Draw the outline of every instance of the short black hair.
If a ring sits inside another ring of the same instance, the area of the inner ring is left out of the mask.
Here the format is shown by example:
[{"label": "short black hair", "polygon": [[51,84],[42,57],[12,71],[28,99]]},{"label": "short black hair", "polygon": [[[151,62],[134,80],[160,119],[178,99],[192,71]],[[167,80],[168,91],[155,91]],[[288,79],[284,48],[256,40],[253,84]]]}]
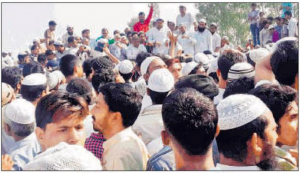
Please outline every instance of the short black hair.
[{"label": "short black hair", "polygon": [[239,51],[230,49],[231,50],[225,50],[219,58],[218,61],[218,67],[221,73],[221,77],[225,80],[227,80],[228,76],[228,73],[231,67],[235,64],[239,62],[245,62],[245,59],[243,54]]},{"label": "short black hair", "polygon": [[56,22],[52,20],[53,21],[49,21],[48,25],[50,26],[54,26],[58,24]]},{"label": "short black hair", "polygon": [[104,98],[105,101],[108,106],[110,111],[115,112],[120,112],[120,113],[122,117],[122,121],[123,125],[125,128],[133,125],[137,118],[141,109],[142,96],[134,89],[131,87],[125,84],[119,83],[108,83],[100,88],[99,93],[103,94]]},{"label": "short black hair", "polygon": [[46,49],[45,55],[47,56],[55,54],[53,52],[53,51],[48,49],[47,51]]},{"label": "short black hair", "polygon": [[143,12],[139,12],[139,16],[144,15],[146,14]]},{"label": "short black hair", "polygon": [[2,69],[2,82],[9,84],[15,91],[17,89],[17,85],[20,84],[21,84],[22,76],[22,70],[20,68],[13,66],[15,67],[6,67]]},{"label": "short black hair", "polygon": [[216,133],[218,120],[218,117],[216,109],[212,101],[199,92],[191,88],[181,88],[171,93],[165,100],[162,107],[162,116],[164,124],[166,130],[182,147],[186,151],[188,155],[202,155],[206,154],[208,150],[211,145]]},{"label": "short black hair", "polygon": [[25,77],[33,73],[39,73],[44,74],[45,72],[42,66],[39,62],[33,61],[30,62],[24,65],[23,70],[23,76]]},{"label": "short black hair", "polygon": [[37,59],[39,63],[45,63],[47,59],[47,56],[44,54],[39,54]]},{"label": "short black hair", "polygon": [[115,82],[116,78],[115,79],[115,75],[112,69],[103,69],[101,73],[97,73],[93,75],[92,80],[92,84],[95,91],[99,92],[99,88],[104,85],[111,82]]},{"label": "short black hair", "polygon": [[247,94],[250,90],[254,88],[254,78],[243,77],[238,79],[233,80],[230,82],[228,82],[224,93],[223,98],[225,98],[231,95],[238,94]]},{"label": "short black hair", "polygon": [[90,58],[86,59],[83,63],[83,70],[86,75],[87,78],[92,72],[92,66],[93,60],[96,58]]},{"label": "short black hair", "polygon": [[292,15],[291,11],[285,11],[284,15],[287,15],[292,16]]},{"label": "short black hair", "polygon": [[69,36],[71,37],[68,37],[67,41],[69,42],[67,43],[72,43],[77,39],[73,36]]},{"label": "short black hair", "polygon": [[220,132],[216,139],[217,141],[218,148],[219,152],[223,154],[225,156],[224,157],[232,159],[238,162],[241,162],[246,158],[247,154],[247,143],[251,138],[254,133],[256,133],[260,138],[265,139],[265,129],[269,123],[265,115],[262,115],[254,120],[240,127],[228,130],[220,130]]},{"label": "short black hair", "polygon": [[296,100],[297,100],[297,91],[292,88],[288,86],[282,85],[282,86],[271,84],[265,84],[260,86],[248,92],[251,94],[261,99],[268,107],[272,112],[276,123],[278,124],[278,128],[280,128],[279,124],[279,120],[282,118],[285,113],[287,108],[290,104],[292,102]]},{"label": "short black hair", "polygon": [[82,118],[82,119],[86,117],[88,113],[88,106],[84,98],[81,97],[77,94],[65,92],[57,91],[58,92],[51,93],[42,98],[38,103],[35,111],[35,115],[36,123],[37,127],[44,129],[46,129],[47,124],[60,121],[61,120],[70,116],[77,116],[78,118]]},{"label": "short black hair", "polygon": [[213,53],[209,50],[206,50],[202,52],[206,55],[208,55]]},{"label": "short black hair", "polygon": [[93,94],[93,90],[92,86],[86,79],[82,78],[80,78],[76,77],[71,80],[66,87],[66,91],[72,93],[76,93],[84,98],[89,105],[92,103]]},{"label": "short black hair", "polygon": [[74,74],[74,67],[80,63],[79,59],[74,55],[70,54],[66,54],[68,55],[64,55],[61,59],[59,65],[59,67],[64,76],[66,77],[70,76]]},{"label": "short black hair", "polygon": [[30,55],[27,54],[19,54],[18,57],[19,62],[23,63],[26,57]]},{"label": "short black hair", "polygon": [[266,20],[265,19],[262,23],[263,27],[267,24],[270,23]]},{"label": "short black hair", "polygon": [[118,30],[114,30],[113,35],[114,35],[119,32],[120,34],[120,31]]},{"label": "short black hair", "polygon": [[142,62],[148,57],[152,56],[152,54],[147,52],[140,52],[137,56],[135,62],[136,60],[136,65],[139,67],[141,67]]},{"label": "short black hair", "polygon": [[298,41],[285,41],[281,43],[280,43],[276,49],[271,56],[271,60],[270,61],[272,69],[273,72],[277,81],[281,84],[292,86],[295,82],[295,78],[298,73],[298,66],[299,46]]},{"label": "short black hair", "polygon": [[35,44],[36,45],[31,46],[31,51],[32,51],[38,48],[39,47]]},{"label": "short black hair", "polygon": [[247,58],[247,62],[253,66],[254,68],[256,65],[256,64],[250,57],[250,53],[249,52],[245,54]]},{"label": "short black hair", "polygon": [[280,18],[279,16],[275,18],[275,20],[279,20],[280,22],[281,18],[281,16]]},{"label": "short black hair", "polygon": [[85,29],[83,30],[82,31],[82,35],[85,34],[85,33],[91,31],[89,29]]},{"label": "short black hair", "polygon": [[130,82],[128,81],[132,78],[133,74],[132,72],[125,74],[124,74],[120,72],[118,73],[122,76],[125,81],[126,82]]},{"label": "short black hair", "polygon": [[104,57],[99,57],[92,61],[92,67],[96,74],[97,73],[101,73],[102,70],[107,69],[111,69],[113,68],[113,64],[112,61]]},{"label": "short black hair", "polygon": [[204,71],[207,72],[208,68],[205,69],[203,63],[201,62],[199,62],[197,66],[192,69],[192,71],[187,75],[196,74],[197,74],[198,69],[204,68],[202,69],[206,70]]},{"label": "short black hair", "polygon": [[28,101],[31,102],[35,101],[39,98],[41,97],[43,91],[45,91],[47,87],[47,84],[43,85],[36,85],[32,86],[24,85],[21,86],[21,90],[20,92],[23,98]]},{"label": "short black hair", "polygon": [[170,92],[158,92],[152,91],[150,88],[149,91],[149,95],[154,105],[155,104],[163,104],[163,102],[168,94]]},{"label": "short black hair", "polygon": [[161,21],[164,22],[164,20],[160,18],[155,21],[157,22]]}]

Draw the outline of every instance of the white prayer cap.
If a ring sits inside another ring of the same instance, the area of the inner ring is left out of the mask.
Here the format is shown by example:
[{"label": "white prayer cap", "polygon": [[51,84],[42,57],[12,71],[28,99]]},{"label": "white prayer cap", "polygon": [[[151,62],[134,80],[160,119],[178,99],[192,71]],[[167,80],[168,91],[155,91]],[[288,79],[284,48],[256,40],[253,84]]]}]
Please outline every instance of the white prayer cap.
[{"label": "white prayer cap", "polygon": [[48,83],[47,81],[49,88],[49,90],[51,90],[55,88],[59,83],[59,79],[58,75],[53,72],[52,72],[47,76],[48,80]]},{"label": "white prayer cap", "polygon": [[272,82],[268,80],[261,80],[258,82],[257,83],[254,88],[256,88],[262,85],[267,84],[272,84]]},{"label": "white prayer cap", "polygon": [[206,23],[206,20],[202,18],[202,19],[199,20],[199,24],[200,23],[203,22],[201,23]]},{"label": "white prayer cap", "polygon": [[183,76],[185,76],[189,74],[189,73],[199,64],[193,61],[188,63],[182,68],[182,69]]},{"label": "white prayer cap", "polygon": [[154,71],[153,71],[151,75],[150,76],[148,83],[148,88],[153,91],[158,92],[169,92],[174,86],[174,79],[173,75],[168,71],[170,70],[164,69],[158,69]]},{"label": "white prayer cap", "polygon": [[276,27],[274,25],[270,25],[268,28],[268,30],[273,29]]},{"label": "white prayer cap", "polygon": [[229,71],[228,76],[228,80],[229,82],[233,80],[238,79],[242,77],[246,77],[250,78],[255,76],[255,71],[254,67],[250,64],[246,62],[240,62],[242,63],[237,63],[232,66]]},{"label": "white prayer cap", "polygon": [[2,106],[6,105],[12,98],[14,94],[14,90],[9,84],[5,83],[2,82]]},{"label": "white prayer cap", "polygon": [[48,149],[35,157],[35,158],[26,165],[24,166],[23,170],[44,170],[48,171],[59,170],[102,170],[102,168],[100,160],[94,156],[91,152],[87,150],[83,147],[79,145],[70,145],[64,142],[62,142],[57,145]]},{"label": "white prayer cap", "polygon": [[229,40],[228,36],[224,36],[221,38],[227,41],[229,41]]},{"label": "white prayer cap", "polygon": [[67,30],[69,28],[73,28],[73,26],[71,25],[67,25]]},{"label": "white prayer cap", "polygon": [[64,45],[62,41],[60,40],[56,40],[54,43],[54,45],[61,46],[63,46]]},{"label": "white prayer cap", "polygon": [[64,78],[65,80],[65,77],[61,71],[60,70],[56,70],[51,73],[53,73],[57,75],[59,80],[60,83]]},{"label": "white prayer cap", "polygon": [[252,95],[242,94],[235,94],[237,95],[232,95],[228,97],[227,97],[218,104],[217,108],[219,119],[218,126],[219,124],[220,130],[225,130],[234,129],[242,126],[256,119],[260,116],[267,111],[269,111],[268,107],[258,98]]},{"label": "white prayer cap", "polygon": [[120,73],[124,74],[128,74],[132,72],[133,68],[134,68],[132,62],[129,60],[125,60],[121,61],[121,62],[118,67]]},{"label": "white prayer cap", "polygon": [[218,66],[218,58],[215,58],[211,60],[210,63],[207,73],[208,74],[215,72],[217,72]]},{"label": "white prayer cap", "polygon": [[154,56],[150,56],[152,57],[148,57],[142,62],[141,67],[141,72],[142,76],[147,73],[149,65],[150,65],[153,60],[158,58],[160,57]]},{"label": "white prayer cap", "polygon": [[182,23],[178,25],[179,27],[184,26],[182,27],[186,27],[186,24]]},{"label": "white prayer cap", "polygon": [[4,110],[4,121],[9,120],[19,124],[29,124],[35,122],[35,108],[33,104],[24,99],[20,99],[22,98],[14,100],[11,103],[7,104],[7,105]]},{"label": "white prayer cap", "polygon": [[31,74],[25,77],[23,81],[22,80],[22,85],[30,86],[43,85],[47,84],[47,79],[45,75],[40,73],[35,73]]},{"label": "white prayer cap", "polygon": [[205,69],[206,68],[207,70],[209,63],[209,61],[208,56],[203,53],[197,53],[194,58],[195,62],[199,63],[202,62]]},{"label": "white prayer cap", "polygon": [[35,38],[34,40],[33,38],[33,42],[35,42],[40,43],[40,39],[39,38]]},{"label": "white prayer cap", "polygon": [[257,48],[259,49],[254,49],[249,51],[249,56],[252,61],[256,63],[260,60],[265,57],[269,54],[269,51],[267,49],[263,48]]},{"label": "white prayer cap", "polygon": [[96,42],[99,43],[103,43],[101,44],[108,43],[108,40],[103,38],[100,39]]},{"label": "white prayer cap", "polygon": [[209,25],[213,26],[218,27],[218,25],[214,22]]}]

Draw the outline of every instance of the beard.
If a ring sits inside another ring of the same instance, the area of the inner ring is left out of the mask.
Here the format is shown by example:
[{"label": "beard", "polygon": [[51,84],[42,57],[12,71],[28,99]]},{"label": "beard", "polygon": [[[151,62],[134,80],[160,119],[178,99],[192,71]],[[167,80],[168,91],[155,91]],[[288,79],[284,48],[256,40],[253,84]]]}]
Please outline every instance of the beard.
[{"label": "beard", "polygon": [[73,32],[68,32],[69,35],[73,35]]},{"label": "beard", "polygon": [[203,33],[206,28],[204,26],[203,28],[198,26],[198,31],[202,33],[202,31]]},{"label": "beard", "polygon": [[264,147],[265,145],[263,155],[265,159],[266,160],[263,160],[256,165],[262,170],[267,171],[271,170],[275,170],[276,166],[277,166],[277,162],[275,160],[275,149],[272,145],[267,142],[264,142]]},{"label": "beard", "polygon": [[211,32],[211,33],[213,36],[215,32]]}]

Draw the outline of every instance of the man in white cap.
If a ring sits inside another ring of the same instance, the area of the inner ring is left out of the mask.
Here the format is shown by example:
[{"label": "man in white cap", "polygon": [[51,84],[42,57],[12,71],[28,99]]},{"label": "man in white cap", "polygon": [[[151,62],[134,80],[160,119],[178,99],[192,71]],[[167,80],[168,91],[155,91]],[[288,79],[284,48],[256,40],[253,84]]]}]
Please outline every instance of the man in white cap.
[{"label": "man in white cap", "polygon": [[2,56],[1,54],[2,60],[2,68],[10,66],[14,66],[14,64],[13,60],[9,55],[7,51],[2,51]]},{"label": "man in white cap", "polygon": [[228,77],[227,81],[230,82],[232,81],[243,77],[252,78],[254,79],[255,74],[255,70],[253,66],[250,64],[246,62],[240,62],[242,63],[237,63],[233,65],[230,69],[228,73]]},{"label": "man in white cap", "polygon": [[150,76],[148,83],[148,90],[147,88],[148,94],[149,94],[152,101],[153,105],[150,106],[145,108],[141,113],[132,128],[137,135],[141,135],[143,141],[146,145],[152,141],[153,140],[160,137],[160,133],[163,129],[163,125],[161,112],[162,108],[162,104],[169,92],[173,87],[174,85],[174,78],[172,74],[166,69],[158,69],[153,72]]},{"label": "man in white cap", "polygon": [[20,92],[21,94],[24,99],[30,102],[35,106],[36,106],[39,100],[44,96],[48,94],[49,90],[49,88],[47,84],[47,79],[45,75],[40,73],[34,73],[25,77],[23,81],[22,80],[21,92]]},{"label": "man in white cap", "polygon": [[96,58],[101,57],[106,55],[106,54],[103,49],[108,46],[108,40],[103,38],[102,38],[98,40],[96,45],[95,48],[96,49],[92,49],[90,55],[92,57]]},{"label": "man in white cap", "polygon": [[268,55],[269,55],[269,51],[267,49],[261,48],[257,48],[259,49],[254,49],[249,51],[249,57],[255,64],[262,59]]},{"label": "man in white cap", "polygon": [[140,44],[140,38],[138,36],[134,36],[133,35],[132,40],[131,44],[128,47],[126,51],[126,53],[127,59],[132,60],[134,61],[139,53],[142,52],[147,52],[147,51],[146,47],[142,44]]},{"label": "man in white cap", "polygon": [[57,59],[58,62],[60,62],[60,59],[64,56],[66,52],[66,48],[63,43],[62,41],[58,40],[54,42],[55,49],[56,51],[55,55]]},{"label": "man in white cap", "polygon": [[209,56],[203,53],[197,53],[196,55],[195,53],[194,61],[198,63],[202,63],[205,70],[207,71],[209,67],[210,62],[208,57]]},{"label": "man in white cap", "polygon": [[217,142],[220,155],[220,163],[218,163],[216,167],[221,170],[274,170],[275,167],[274,162],[274,149],[278,135],[277,134],[277,125],[269,108],[258,98],[251,95],[241,94],[237,94],[228,97],[221,101],[217,107],[219,122],[220,132],[217,138]]},{"label": "man in white cap", "polygon": [[194,17],[191,13],[187,13],[186,11],[186,7],[184,5],[180,5],[179,8],[180,14],[177,15],[176,22],[176,26],[180,26],[180,24],[184,24],[186,27],[187,31],[194,31],[194,27],[198,26],[197,25],[197,24]]},{"label": "man in white cap", "polygon": [[68,38],[71,36],[76,36],[74,33],[74,27],[70,25],[67,25],[67,33],[63,34],[61,39],[63,43],[63,45],[64,43],[66,47],[68,44]]},{"label": "man in white cap", "polygon": [[221,39],[221,44],[220,53],[224,52],[226,50],[230,49],[234,49],[234,45],[230,42],[228,37],[227,36],[223,36]]},{"label": "man in white cap", "polygon": [[210,26],[210,31],[212,35],[212,48],[213,52],[219,52],[221,47],[221,39],[220,35],[216,32],[218,27],[219,26],[215,23],[211,23]]},{"label": "man in white cap", "polygon": [[196,43],[196,39],[193,37],[194,33],[193,31],[188,31],[186,25],[182,23],[178,25],[179,29],[179,34],[177,38],[178,39],[178,43],[181,45],[185,55],[194,55],[194,46]]},{"label": "man in white cap", "polygon": [[[141,74],[143,77],[147,85],[148,85],[148,81],[150,76],[154,70],[160,69],[163,68],[167,68],[167,67],[164,61],[160,58],[156,56],[151,56],[153,57],[149,57],[144,60],[141,65]],[[152,105],[152,103],[151,99],[147,93],[143,96],[142,106],[141,111],[143,111],[143,109],[151,105]]]},{"label": "man in white cap", "polygon": [[23,99],[17,99],[12,102],[5,107],[3,120],[4,122],[4,127],[5,133],[13,138],[15,142],[13,146],[10,146],[8,153],[12,158],[14,162],[14,167],[13,165],[14,170],[21,170],[23,166],[36,156],[41,150],[37,140],[34,132],[35,126],[35,115],[34,117],[35,107],[31,103]]},{"label": "man in white cap", "polygon": [[188,63],[182,68],[182,72],[183,76],[185,76],[189,75],[194,68],[199,64],[194,61],[193,61]]},{"label": "man in white cap", "polygon": [[129,60],[124,60],[119,64],[118,69],[120,74],[123,78],[125,82],[126,83],[133,87],[134,87],[134,84],[131,79],[133,75],[133,70],[134,68],[132,62]]},{"label": "man in white cap", "polygon": [[197,41],[196,45],[195,46],[195,53],[203,52],[208,50],[212,52],[213,52],[212,41],[212,36],[211,32],[207,29],[206,30],[206,26],[207,24],[205,19],[200,19],[198,23],[198,27],[196,33],[195,31],[194,37]]},{"label": "man in white cap", "polygon": [[2,85],[2,96],[1,103],[2,107],[9,103],[13,100],[15,99],[15,95],[14,90],[9,84],[1,82],[3,83],[1,83]]}]

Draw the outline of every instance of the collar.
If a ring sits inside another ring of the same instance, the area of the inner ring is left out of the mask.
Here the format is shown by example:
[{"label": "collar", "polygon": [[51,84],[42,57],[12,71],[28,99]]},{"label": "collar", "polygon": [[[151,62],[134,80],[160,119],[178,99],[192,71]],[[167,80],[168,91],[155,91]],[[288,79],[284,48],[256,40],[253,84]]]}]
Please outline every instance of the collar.
[{"label": "collar", "polygon": [[260,168],[256,166],[233,166],[225,165],[218,163],[217,162],[216,168],[220,168],[222,170],[260,170]]},{"label": "collar", "polygon": [[161,114],[162,106],[162,104],[158,104],[160,105],[153,105],[146,107],[143,111],[141,115],[144,116],[148,115],[159,114],[157,113]]},{"label": "collar", "polygon": [[134,134],[134,133],[131,128],[131,126],[127,128],[116,134],[109,139],[103,143],[103,146],[104,150],[107,150],[112,147],[116,145],[120,144],[121,141],[129,136],[135,135]]}]

